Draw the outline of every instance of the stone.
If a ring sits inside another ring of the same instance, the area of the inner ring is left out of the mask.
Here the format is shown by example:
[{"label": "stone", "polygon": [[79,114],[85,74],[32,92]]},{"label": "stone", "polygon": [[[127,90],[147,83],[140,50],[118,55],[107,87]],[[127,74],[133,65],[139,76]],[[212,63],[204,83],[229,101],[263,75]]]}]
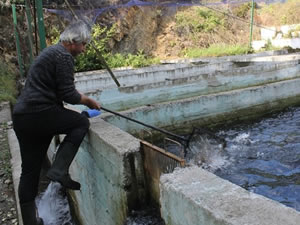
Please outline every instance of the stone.
[{"label": "stone", "polygon": [[4,181],[5,182],[3,183],[8,185],[12,183],[11,179],[7,179]]}]

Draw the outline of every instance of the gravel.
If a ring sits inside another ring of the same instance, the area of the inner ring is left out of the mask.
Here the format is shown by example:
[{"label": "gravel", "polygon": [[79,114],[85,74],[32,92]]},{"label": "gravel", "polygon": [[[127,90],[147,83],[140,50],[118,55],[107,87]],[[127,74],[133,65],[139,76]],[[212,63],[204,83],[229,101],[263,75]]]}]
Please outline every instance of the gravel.
[{"label": "gravel", "polygon": [[9,149],[7,134],[7,130],[11,128],[11,124],[1,123],[0,126],[0,225],[18,225],[17,206],[15,196],[14,186],[12,180],[12,170],[10,161],[11,157]]}]

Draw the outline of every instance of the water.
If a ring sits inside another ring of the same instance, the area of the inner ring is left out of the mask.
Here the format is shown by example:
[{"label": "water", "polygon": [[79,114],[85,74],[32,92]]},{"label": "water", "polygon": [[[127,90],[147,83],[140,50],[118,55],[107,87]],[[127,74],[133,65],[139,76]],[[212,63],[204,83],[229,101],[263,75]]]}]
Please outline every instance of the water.
[{"label": "water", "polygon": [[227,145],[223,150],[219,145],[211,144],[208,139],[198,139],[198,142],[193,141],[190,154],[189,162],[204,167],[217,175],[234,183],[252,192],[263,195],[286,205],[300,211],[300,108],[289,108],[288,110],[272,116],[250,124],[241,124],[228,129],[220,130],[217,135],[222,136],[226,139]]},{"label": "water", "polygon": [[145,209],[139,210],[132,210],[124,225],[166,225],[160,216],[160,214],[159,209],[154,207],[146,207]]},{"label": "water", "polygon": [[37,200],[37,206],[39,215],[43,220],[44,221],[44,225],[75,225],[72,221],[69,205],[65,190],[59,183],[55,182],[51,182],[48,186],[45,192],[41,194]]}]

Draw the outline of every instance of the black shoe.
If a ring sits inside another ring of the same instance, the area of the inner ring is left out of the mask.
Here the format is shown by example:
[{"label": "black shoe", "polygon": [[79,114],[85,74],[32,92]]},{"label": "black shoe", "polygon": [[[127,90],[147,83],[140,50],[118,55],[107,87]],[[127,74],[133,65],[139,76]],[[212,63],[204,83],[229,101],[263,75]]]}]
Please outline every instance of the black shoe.
[{"label": "black shoe", "polygon": [[23,220],[23,225],[44,225],[43,221],[38,215],[35,203],[34,201],[30,202],[20,204],[21,212]]},{"label": "black shoe", "polygon": [[53,163],[46,176],[52,181],[59,182],[63,187],[74,190],[80,190],[81,184],[75,181],[73,181],[70,177],[69,172],[69,168],[78,150],[78,148],[71,143],[69,142],[63,142],[60,146],[57,152],[56,157]]},{"label": "black shoe", "polygon": [[58,182],[65,188],[75,190],[80,190],[81,186],[81,184],[80,183],[75,181],[71,179],[69,174],[61,175],[56,175],[50,171],[47,174],[47,176],[51,181]]}]

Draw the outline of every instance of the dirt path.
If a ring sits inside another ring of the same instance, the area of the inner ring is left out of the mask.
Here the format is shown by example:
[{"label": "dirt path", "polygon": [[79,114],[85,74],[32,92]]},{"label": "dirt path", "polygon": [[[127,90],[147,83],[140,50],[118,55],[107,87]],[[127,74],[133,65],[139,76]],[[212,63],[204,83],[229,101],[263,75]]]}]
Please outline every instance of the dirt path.
[{"label": "dirt path", "polygon": [[0,225],[18,225],[17,210],[12,176],[11,165],[10,161],[11,157],[9,149],[8,139],[7,134],[7,130],[11,128],[11,125],[7,125],[6,123],[1,123],[0,126]]}]

